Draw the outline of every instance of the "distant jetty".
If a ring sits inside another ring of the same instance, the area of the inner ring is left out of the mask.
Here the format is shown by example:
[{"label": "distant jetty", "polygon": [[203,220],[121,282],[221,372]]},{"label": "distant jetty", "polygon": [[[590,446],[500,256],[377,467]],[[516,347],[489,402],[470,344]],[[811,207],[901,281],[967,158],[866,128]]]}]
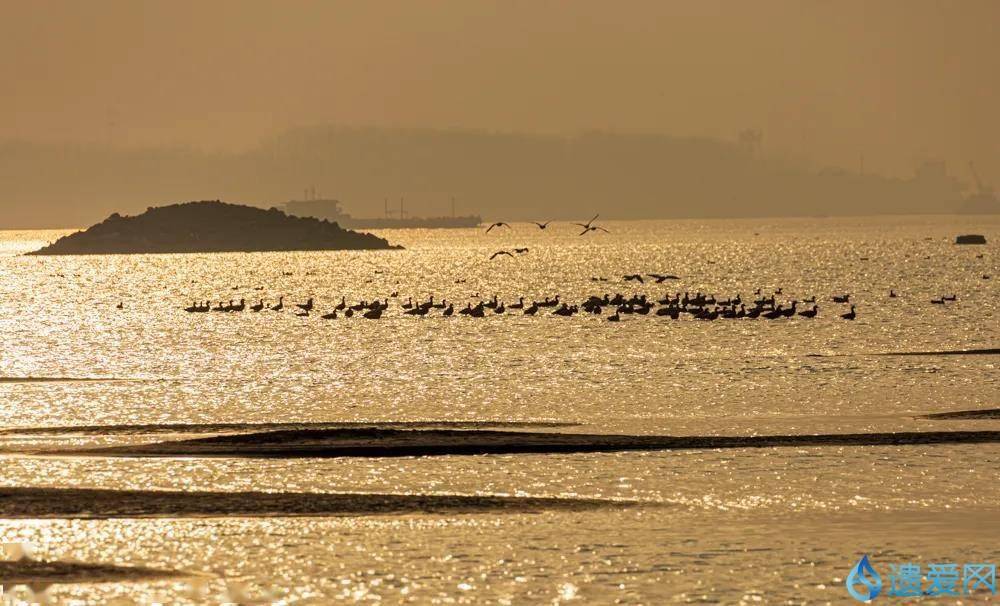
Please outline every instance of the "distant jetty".
[{"label": "distant jetty", "polygon": [[86,230],[66,236],[29,255],[137,254],[280,251],[301,250],[369,250],[402,248],[376,236],[347,230],[336,223],[318,219],[290,216],[275,208],[267,210],[249,206],[225,203],[216,200],[192,202],[152,208],[137,216],[122,216],[116,213]]},{"label": "distant jetty", "polygon": [[477,228],[482,222],[482,218],[476,214],[469,216],[443,217],[416,217],[394,218],[390,217],[382,218],[350,218],[342,221],[345,226],[357,229],[438,229]]},{"label": "distant jetty", "polygon": [[339,201],[334,199],[309,199],[305,200],[293,200],[284,204],[283,208],[288,214],[304,217],[312,217],[334,221],[345,227],[355,229],[392,229],[411,228],[434,229],[461,228],[476,228],[482,223],[482,218],[478,215],[442,217],[420,217],[404,216],[396,217],[388,216],[380,218],[358,218],[344,212]]}]

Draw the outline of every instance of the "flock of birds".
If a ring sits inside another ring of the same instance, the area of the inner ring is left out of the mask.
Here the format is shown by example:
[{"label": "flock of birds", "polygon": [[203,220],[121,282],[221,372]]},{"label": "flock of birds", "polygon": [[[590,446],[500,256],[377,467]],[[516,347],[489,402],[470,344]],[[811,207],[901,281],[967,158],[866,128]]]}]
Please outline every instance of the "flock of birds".
[{"label": "flock of birds", "polygon": [[[570,223],[584,229],[579,235],[582,236],[593,231],[602,231],[606,233],[610,233],[610,231],[600,226],[593,225],[599,215],[597,213],[593,218],[586,223]],[[511,230],[511,225],[503,221],[498,221],[488,225],[485,231],[487,233],[496,228],[504,227]],[[539,222],[532,222],[535,226],[544,231],[553,221]]]},{"label": "flock of birds", "polygon": [[[400,305],[403,315],[426,316],[437,310],[444,317],[463,315],[477,318],[519,312],[527,316],[534,316],[547,309],[550,315],[567,317],[582,313],[601,316],[606,309],[613,312],[605,316],[607,321],[618,322],[625,315],[654,315],[678,319],[684,315],[698,320],[711,321],[719,319],[758,319],[775,320],[796,317],[811,319],[817,317],[820,309],[815,297],[779,302],[775,296],[783,294],[779,287],[767,296],[757,289],[752,300],[745,301],[740,294],[722,300],[711,294],[680,292],[655,300],[644,294],[591,295],[580,304],[568,304],[558,295],[528,302],[523,296],[513,303],[506,303],[495,296],[485,301],[478,293],[472,297],[480,299],[474,304],[468,301],[464,308],[456,309],[454,303],[431,296],[425,301],[415,302],[411,296]],[[362,300],[350,305],[345,297],[321,318],[328,320],[358,316],[368,319],[380,319],[390,307],[390,298],[398,300],[399,292],[394,292],[384,299]],[[185,311],[191,313],[284,311],[284,297],[279,297],[277,303],[268,306],[263,299],[248,307],[246,300],[219,302],[213,306],[210,301],[192,303]],[[647,278],[658,284],[680,278],[671,274],[647,273],[621,276],[625,282],[645,283]],[[831,296],[832,303],[850,305],[850,310],[839,314],[840,319],[851,321],[856,319],[857,311],[848,294]],[[308,317],[316,310],[314,298],[310,297],[305,303],[295,303],[291,308],[297,316]],[[571,223],[582,228],[579,237],[594,231],[611,232],[595,224],[598,214],[585,223]],[[513,256],[528,253],[529,249],[525,247],[497,251],[490,256],[490,260],[503,256]],[[498,221],[487,226],[485,233],[501,228],[512,229],[508,222]],[[934,298],[930,303],[937,304],[958,300],[955,295]],[[532,222],[544,231],[552,222]],[[591,277],[594,282],[607,282],[605,277]],[[895,291],[890,290],[888,298],[897,298]]]},{"label": "flock of birds", "polygon": [[[594,224],[600,214],[596,214],[593,218],[585,223],[570,223],[584,229],[578,235],[583,236],[591,232],[600,231],[607,233],[612,233],[605,228]],[[517,254],[524,254],[530,251],[528,248],[515,248],[513,252],[505,250],[496,251],[490,257],[490,261],[500,256],[506,256],[513,257]],[[486,229],[485,233],[489,233],[494,229],[501,228],[512,229],[508,223],[503,221],[492,222]],[[539,222],[533,221],[532,223],[541,230],[545,230],[553,221]]]},{"label": "flock of birds", "polygon": [[[551,315],[567,317],[578,314],[605,315],[607,321],[617,322],[625,315],[651,315],[667,317],[676,320],[683,316],[706,321],[721,319],[757,319],[776,320],[797,317],[810,319],[818,317],[820,308],[815,297],[778,301],[783,289],[779,288],[766,295],[758,288],[754,293],[754,298],[744,300],[741,294],[724,299],[711,294],[678,292],[657,300],[644,294],[625,295],[621,294],[592,295],[579,304],[566,303],[559,294],[539,300],[526,301],[524,297],[519,297],[517,302],[507,303],[494,296],[488,299],[473,295],[478,301],[457,309],[454,304],[445,299],[436,300],[433,295],[419,303],[410,297],[399,305],[403,315],[426,316],[436,311],[443,317],[462,315],[476,318],[519,312],[526,316],[534,316],[545,310]],[[390,299],[400,299],[397,291],[388,297],[349,304],[345,296],[329,311],[320,315],[322,319],[350,318],[356,315],[368,319],[380,319],[390,307]],[[246,300],[213,303],[209,301],[195,302],[184,310],[189,313],[282,311],[286,309],[283,295],[274,305],[267,305],[262,298],[256,303],[248,306]],[[850,306],[849,310],[838,314],[842,320],[856,320],[857,311],[850,294],[832,295],[830,302]],[[305,302],[288,307],[298,316],[307,317],[316,311],[315,299],[311,297]],[[932,300],[935,305],[957,300],[956,294]],[[646,274],[657,279],[671,277],[660,274]],[[636,274],[622,277],[629,281],[636,279]],[[888,298],[899,297],[894,291],[889,291]]]},{"label": "flock of birds", "polygon": [[[783,295],[780,287],[765,296],[759,287],[750,300],[744,300],[741,294],[723,299],[711,294],[678,292],[656,300],[644,294],[591,295],[581,303],[570,304],[562,300],[560,295],[527,301],[521,296],[515,303],[505,303],[495,295],[490,299],[484,299],[477,293],[471,297],[479,300],[474,304],[468,301],[464,307],[456,309],[454,303],[431,296],[426,301],[416,302],[410,297],[399,305],[403,315],[426,316],[436,311],[442,316],[464,315],[477,318],[518,312],[527,316],[534,316],[546,309],[549,315],[568,317],[578,314],[601,315],[609,311],[604,317],[611,322],[620,321],[623,315],[654,315],[678,319],[684,316],[706,321],[721,319],[759,319],[774,320],[798,317],[809,319],[818,317],[820,308],[815,297],[778,301],[776,295]],[[388,297],[349,304],[344,296],[330,311],[320,315],[322,319],[350,318],[356,315],[368,319],[380,319],[390,307],[390,299],[399,299],[399,292],[394,292]],[[248,305],[245,299],[221,301],[214,305],[210,301],[194,302],[183,310],[189,313],[282,311],[286,308],[283,296],[270,306],[262,298],[255,304]],[[658,284],[680,278],[676,275],[656,273],[622,275],[624,282],[645,283],[648,278]],[[849,310],[838,314],[841,319],[851,321],[857,319],[857,311],[848,294],[832,295],[831,302],[849,306]],[[307,317],[316,311],[315,301],[311,296],[306,302],[293,304],[290,308],[297,316]],[[571,223],[582,228],[579,237],[595,231],[611,232],[595,223],[599,214],[584,223]],[[489,260],[502,256],[513,256],[529,253],[529,248],[496,251]],[[957,300],[957,295],[951,294],[932,299],[930,303],[940,305]],[[508,222],[498,221],[487,226],[485,233],[501,228],[512,229]],[[532,223],[542,230],[546,230],[552,221]],[[591,277],[593,282],[608,282],[607,278]],[[887,297],[898,298],[897,292],[890,290]],[[123,309],[125,303],[119,303],[116,308]],[[455,280],[458,285],[466,280]]]}]

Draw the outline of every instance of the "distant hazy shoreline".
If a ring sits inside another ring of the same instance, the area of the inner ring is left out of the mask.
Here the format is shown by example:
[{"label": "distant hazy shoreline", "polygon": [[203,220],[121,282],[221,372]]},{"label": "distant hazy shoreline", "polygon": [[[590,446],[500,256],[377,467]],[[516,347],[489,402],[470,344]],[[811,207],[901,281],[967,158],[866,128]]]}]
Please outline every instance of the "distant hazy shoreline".
[{"label": "distant hazy shoreline", "polygon": [[42,144],[0,141],[0,200],[4,200],[6,227],[40,227],[53,224],[47,217],[57,217],[60,224],[89,225],[114,212],[133,214],[151,206],[182,200],[218,198],[264,207],[277,206],[309,190],[341,201],[347,213],[360,217],[382,216],[387,205],[397,209],[401,197],[412,216],[448,216],[455,198],[457,214],[478,214],[487,220],[571,219],[601,210],[614,210],[606,216],[620,219],[949,213],[958,210],[972,189],[967,169],[933,161],[917,165],[909,178],[892,178],[852,168],[813,169],[802,163],[768,154],[768,150],[720,139],[592,132],[573,136],[513,134],[443,130],[313,127],[290,131],[248,151],[211,153],[181,148],[128,149],[96,145]]},{"label": "distant hazy shoreline", "polygon": [[[858,219],[871,220],[904,219],[910,220],[923,218],[939,218],[948,217],[958,219],[969,219],[971,223],[978,217],[993,219],[1000,219],[1000,213],[979,215],[958,213],[904,213],[860,215],[828,215],[824,216],[804,215],[762,216],[706,217],[657,218],[653,217],[629,219],[623,218],[617,218],[609,214],[605,220],[611,222],[615,221],[626,222],[632,221],[639,222],[715,222],[738,221],[751,223],[757,221],[835,220],[845,220]],[[87,227],[48,225],[33,227],[12,227],[0,226],[0,232],[58,232],[71,233],[85,230]],[[382,229],[366,229],[361,231],[380,232],[401,229],[423,229],[421,228],[384,228]],[[529,223],[528,219],[523,221],[513,221],[513,223]]]}]

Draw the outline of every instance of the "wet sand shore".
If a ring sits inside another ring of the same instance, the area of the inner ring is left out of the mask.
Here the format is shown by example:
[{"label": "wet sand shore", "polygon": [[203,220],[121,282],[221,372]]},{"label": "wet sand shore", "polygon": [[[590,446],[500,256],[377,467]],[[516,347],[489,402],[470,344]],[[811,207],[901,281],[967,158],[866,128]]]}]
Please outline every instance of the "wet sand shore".
[{"label": "wet sand shore", "polygon": [[970,410],[943,412],[924,415],[917,418],[936,420],[983,420],[1000,419],[1000,408],[994,408],[992,409]]},{"label": "wet sand shore", "polygon": [[0,586],[70,583],[96,583],[153,580],[193,576],[189,573],[170,570],[160,570],[143,567],[128,567],[104,564],[94,564],[77,562],[39,561],[23,559],[18,561],[0,561]]},{"label": "wet sand shore", "polygon": [[631,451],[825,446],[882,446],[993,443],[1000,442],[1000,431],[946,431],[764,436],[666,436],[581,434],[519,431],[473,431],[440,429],[340,428],[336,429],[273,431],[121,446],[44,452],[51,455],[148,457],[163,456],[299,458],[312,457],[382,457],[546,453],[574,453]]},{"label": "wet sand shore", "polygon": [[500,496],[345,493],[193,492],[172,491],[36,488],[0,488],[0,518],[9,519],[41,518],[88,519],[175,517],[358,516],[367,515],[513,513],[535,513],[552,510],[579,511],[636,506],[640,502],[605,499]]}]

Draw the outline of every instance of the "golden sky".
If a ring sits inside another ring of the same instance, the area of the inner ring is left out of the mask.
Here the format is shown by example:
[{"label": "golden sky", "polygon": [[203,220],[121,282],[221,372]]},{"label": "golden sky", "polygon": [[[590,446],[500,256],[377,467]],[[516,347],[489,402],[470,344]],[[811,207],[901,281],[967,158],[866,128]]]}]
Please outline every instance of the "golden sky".
[{"label": "golden sky", "polygon": [[809,158],[815,163],[856,167],[863,153],[868,170],[907,175],[919,159],[947,158],[953,172],[967,179],[964,162],[974,158],[982,172],[1000,186],[1000,2],[995,0],[761,1],[486,1],[366,2],[229,0],[201,1],[88,0],[3,1],[0,29],[0,139],[110,141],[117,145],[187,145],[198,148],[240,149],[290,127],[317,124],[460,128],[510,132],[575,132],[592,129],[731,138],[743,127],[761,128],[766,152]]}]

